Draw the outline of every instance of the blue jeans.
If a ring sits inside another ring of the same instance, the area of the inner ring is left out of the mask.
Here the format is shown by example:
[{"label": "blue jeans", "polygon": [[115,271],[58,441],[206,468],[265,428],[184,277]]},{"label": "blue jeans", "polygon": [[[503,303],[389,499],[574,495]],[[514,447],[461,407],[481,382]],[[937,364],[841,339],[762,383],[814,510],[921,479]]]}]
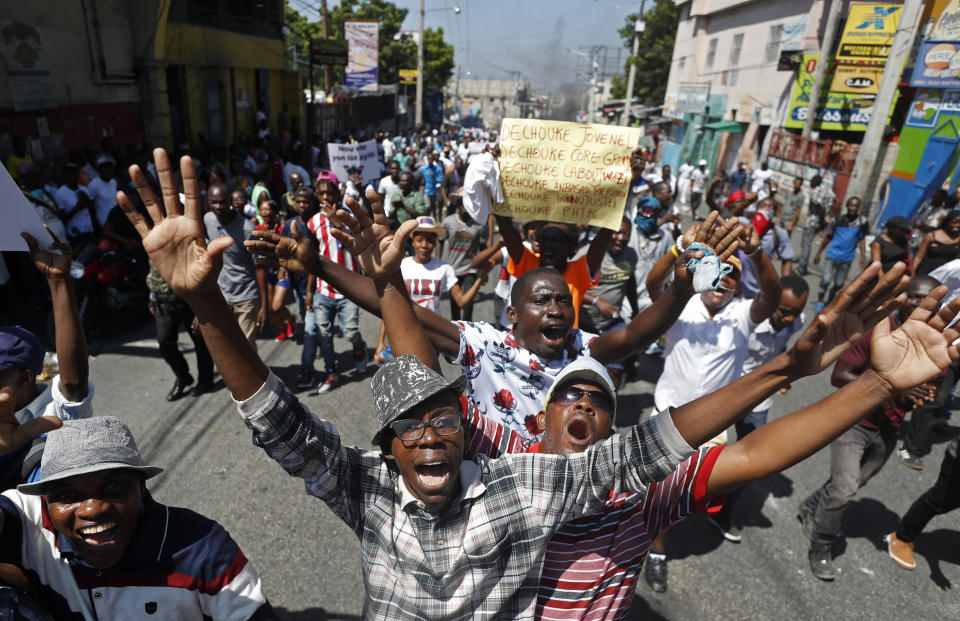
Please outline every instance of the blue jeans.
[{"label": "blue jeans", "polygon": [[298,304],[298,309],[300,316],[304,323],[304,334],[300,368],[301,373],[311,373],[314,369],[314,361],[316,358],[318,345],[317,338],[317,329],[314,309],[306,307],[305,290],[297,287],[295,282],[291,282],[291,286]]},{"label": "blue jeans", "polygon": [[818,233],[818,229],[814,227],[808,227],[804,226],[802,230],[801,249],[799,257],[797,261],[797,269],[801,275],[806,275],[813,242]]},{"label": "blue jeans", "polygon": [[344,337],[351,342],[354,355],[362,357],[366,347],[359,329],[359,309],[357,305],[346,298],[338,300],[326,297],[316,297],[314,301],[315,328],[320,350],[324,360],[327,375],[336,373],[336,358],[334,348],[334,321],[337,320]]},{"label": "blue jeans", "polygon": [[739,421],[735,425],[738,441],[750,433],[766,423],[769,410],[763,410],[761,411],[752,411]]},{"label": "blue jeans", "polygon": [[827,257],[825,260],[822,274],[819,286],[819,294],[821,299],[829,292],[826,302],[831,301],[843,286],[848,274],[851,265],[851,261],[843,262]]}]

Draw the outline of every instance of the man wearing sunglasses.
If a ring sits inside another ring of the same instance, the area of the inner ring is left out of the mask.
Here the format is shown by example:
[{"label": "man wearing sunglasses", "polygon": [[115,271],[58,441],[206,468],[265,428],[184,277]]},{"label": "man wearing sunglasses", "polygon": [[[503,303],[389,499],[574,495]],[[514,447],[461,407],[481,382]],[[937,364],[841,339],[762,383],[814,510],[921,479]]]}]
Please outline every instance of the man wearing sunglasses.
[{"label": "man wearing sunglasses", "polygon": [[[219,256],[231,243],[230,239],[203,240],[197,178],[189,157],[180,160],[186,200],[184,215],[173,191],[162,207],[137,166],[130,173],[154,224],[147,224],[124,194],[117,195],[121,206],[144,239],[144,246],[166,282],[193,307],[211,352],[255,441],[290,474],[304,479],[307,492],[325,501],[356,533],[361,543],[365,595],[364,618],[532,618],[546,541],[568,520],[605,511],[613,491],[631,490],[646,499],[651,482],[667,478],[694,450],[784,383],[824,369],[844,348],[849,336],[824,324],[807,331],[794,351],[716,393],[635,426],[628,436],[614,435],[579,453],[559,456],[510,455],[497,460],[464,461],[466,432],[446,416],[463,407],[463,375],[449,383],[437,371],[439,364],[398,273],[405,240],[415,226],[411,221],[392,237],[380,204],[374,205],[375,227],[365,212],[338,212],[355,235],[336,233],[374,282],[391,341],[400,356],[375,375],[373,388],[381,453],[345,447],[333,425],[312,415],[266,366],[243,336],[216,283]],[[884,322],[875,330],[872,351],[874,367],[814,407],[774,422],[748,436],[746,449],[720,451],[704,497],[717,497],[746,481],[767,476],[806,457],[889,395],[926,380],[960,356],[950,344],[960,333],[945,327],[960,309],[960,299],[933,316],[946,288],[927,298],[917,313],[892,336]],[[821,314],[821,321],[845,327],[875,325],[905,269],[900,263],[878,281],[880,266],[875,263]],[[156,149],[157,169],[165,184],[172,183],[171,167],[164,151]],[[587,419],[592,395],[580,396],[574,418]],[[575,438],[579,435],[572,420],[565,431]],[[585,380],[574,385],[582,391],[593,390]],[[732,453],[722,470],[718,464],[725,453]]]}]

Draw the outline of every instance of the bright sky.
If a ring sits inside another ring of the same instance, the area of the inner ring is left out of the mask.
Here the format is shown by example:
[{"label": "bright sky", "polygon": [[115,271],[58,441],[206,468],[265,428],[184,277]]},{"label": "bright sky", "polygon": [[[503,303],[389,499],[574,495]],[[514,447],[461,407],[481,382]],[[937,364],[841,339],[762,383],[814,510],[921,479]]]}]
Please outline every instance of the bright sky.
[{"label": "bright sky", "polygon": [[[510,71],[521,71],[523,79],[532,83],[535,89],[554,89],[565,83],[577,81],[578,56],[566,51],[600,45],[621,49],[623,62],[628,52],[616,30],[625,23],[626,12],[601,0],[425,0],[425,28],[443,27],[445,40],[455,46],[455,59],[463,77],[486,79],[513,79]],[[410,9],[403,28],[413,30],[418,28],[419,0],[392,0],[395,4]],[[319,5],[318,0],[291,0],[292,6],[312,20],[317,19],[317,12],[307,13],[302,5]],[[631,11],[639,10],[640,0],[611,0]],[[580,59],[580,66],[589,68],[589,62]],[[456,15],[452,9],[458,4],[462,11]],[[337,5],[337,0],[331,0],[329,6]],[[655,0],[647,0],[648,9]]]}]

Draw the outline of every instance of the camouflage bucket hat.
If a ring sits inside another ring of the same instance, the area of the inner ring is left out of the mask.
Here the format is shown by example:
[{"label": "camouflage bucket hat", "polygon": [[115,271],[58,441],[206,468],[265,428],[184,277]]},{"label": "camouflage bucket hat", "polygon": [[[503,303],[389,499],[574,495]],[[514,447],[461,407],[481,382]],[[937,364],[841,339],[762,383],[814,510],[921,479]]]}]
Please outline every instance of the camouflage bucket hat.
[{"label": "camouflage bucket hat", "polygon": [[448,381],[443,376],[426,366],[415,355],[408,354],[392,359],[377,371],[370,383],[379,424],[379,428],[372,440],[373,444],[379,445],[384,432],[392,422],[397,420],[412,408],[445,390],[451,390],[458,395],[462,393],[466,383],[466,376],[462,374],[452,381]]}]

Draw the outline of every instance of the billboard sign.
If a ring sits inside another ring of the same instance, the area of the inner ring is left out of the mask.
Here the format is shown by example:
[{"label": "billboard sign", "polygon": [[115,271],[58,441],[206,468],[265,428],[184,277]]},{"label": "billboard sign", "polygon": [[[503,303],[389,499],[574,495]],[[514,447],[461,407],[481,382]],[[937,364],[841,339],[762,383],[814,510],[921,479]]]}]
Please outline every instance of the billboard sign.
[{"label": "billboard sign", "polygon": [[881,4],[852,4],[850,8],[835,60],[839,63],[870,64],[883,64],[886,60],[895,34],[903,5]]},{"label": "billboard sign", "polygon": [[348,60],[345,73],[346,85],[351,88],[355,88],[362,91],[377,91],[378,85],[379,22],[375,21],[358,20],[344,22],[344,37],[348,45]]},{"label": "billboard sign", "polygon": [[703,113],[707,107],[710,91],[710,84],[681,84],[678,89],[677,96],[677,108],[682,113]]},{"label": "billboard sign", "polygon": [[884,68],[880,66],[868,65],[836,65],[830,91],[838,93],[848,93],[866,95],[877,95]]}]

